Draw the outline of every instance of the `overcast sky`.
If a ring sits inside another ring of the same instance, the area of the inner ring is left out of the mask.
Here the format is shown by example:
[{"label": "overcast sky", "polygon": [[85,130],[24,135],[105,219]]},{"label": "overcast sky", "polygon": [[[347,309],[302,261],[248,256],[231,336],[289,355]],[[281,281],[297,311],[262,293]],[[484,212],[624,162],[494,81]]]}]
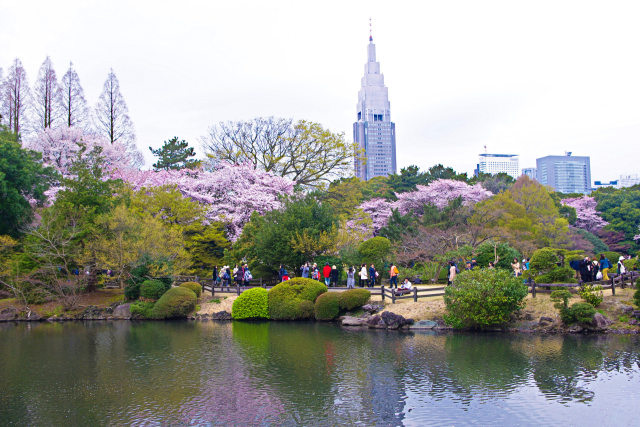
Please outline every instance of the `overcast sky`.
[{"label": "overcast sky", "polygon": [[370,16],[373,21],[373,35],[391,102],[391,118],[396,123],[398,167],[414,164],[424,168],[440,163],[471,173],[481,152],[520,154],[520,167],[535,166],[536,157],[573,151],[574,155],[591,155],[592,180],[614,180],[621,174],[640,174],[640,3],[632,1],[388,1],[189,1],[36,1],[24,0],[0,3],[0,66],[6,71],[15,57],[22,59],[31,85],[44,58],[49,54],[60,79],[71,60],[80,77],[88,103],[94,106],[110,67],[114,68],[136,129],[138,147],[152,164],[148,146],[157,147],[175,134],[195,145],[200,154],[199,140],[209,126],[220,121],[249,119],[259,116],[277,116],[316,121],[352,140],[352,124],[356,117],[357,94],[365,66]]}]

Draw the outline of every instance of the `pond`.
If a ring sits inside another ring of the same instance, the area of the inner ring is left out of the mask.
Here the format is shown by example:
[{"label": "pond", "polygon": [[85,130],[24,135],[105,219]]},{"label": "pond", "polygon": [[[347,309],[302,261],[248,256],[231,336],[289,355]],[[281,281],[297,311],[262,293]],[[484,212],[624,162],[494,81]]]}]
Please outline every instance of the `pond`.
[{"label": "pond", "polygon": [[3,425],[326,425],[458,425],[462,424],[577,425],[637,425],[640,396],[640,336],[542,336],[499,334],[447,334],[349,330],[323,323],[95,322],[0,324],[0,419]]}]

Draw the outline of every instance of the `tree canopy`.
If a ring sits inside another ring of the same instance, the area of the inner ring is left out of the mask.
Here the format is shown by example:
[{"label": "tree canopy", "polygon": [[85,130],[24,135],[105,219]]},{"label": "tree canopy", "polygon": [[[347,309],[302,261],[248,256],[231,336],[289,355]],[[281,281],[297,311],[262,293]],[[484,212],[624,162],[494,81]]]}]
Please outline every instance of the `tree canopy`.
[{"label": "tree canopy", "polygon": [[189,147],[188,141],[180,140],[176,135],[174,137],[164,142],[163,146],[158,149],[154,149],[150,146],[149,149],[154,155],[158,157],[158,161],[152,166],[156,169],[169,170],[177,170],[185,168],[192,169],[200,165],[201,161],[191,158],[196,155],[193,147]]}]

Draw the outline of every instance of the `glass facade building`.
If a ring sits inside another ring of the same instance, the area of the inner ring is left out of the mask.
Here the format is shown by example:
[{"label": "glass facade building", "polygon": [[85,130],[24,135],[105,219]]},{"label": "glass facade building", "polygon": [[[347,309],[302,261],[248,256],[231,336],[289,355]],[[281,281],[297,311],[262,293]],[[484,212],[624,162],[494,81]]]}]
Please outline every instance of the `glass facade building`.
[{"label": "glass facade building", "polygon": [[549,186],[562,193],[578,193],[589,194],[591,190],[590,156],[572,156],[570,152],[563,156],[548,156],[536,159],[537,179],[541,184]]}]

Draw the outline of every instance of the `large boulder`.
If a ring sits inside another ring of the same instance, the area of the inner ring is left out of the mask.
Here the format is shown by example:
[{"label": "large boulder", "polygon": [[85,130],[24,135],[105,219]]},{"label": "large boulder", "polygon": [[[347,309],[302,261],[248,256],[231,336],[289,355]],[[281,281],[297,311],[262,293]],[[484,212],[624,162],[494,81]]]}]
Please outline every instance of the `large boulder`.
[{"label": "large boulder", "polygon": [[405,319],[403,316],[387,311],[382,313],[381,318],[385,323],[388,329],[397,329],[402,327],[406,325],[411,325],[414,323],[413,319]]},{"label": "large boulder", "polygon": [[421,320],[414,323],[414,324],[410,326],[410,329],[433,329],[438,326],[438,323],[434,321],[430,320]]},{"label": "large boulder", "polygon": [[386,325],[383,319],[382,319],[380,315],[376,315],[374,316],[369,318],[367,322],[367,326],[370,328],[379,329],[386,329]]},{"label": "large boulder", "polygon": [[228,320],[232,320],[232,315],[229,313],[225,311],[221,311],[211,315],[211,319],[214,320],[222,320],[226,321]]},{"label": "large boulder", "polygon": [[14,308],[12,307],[8,307],[3,309],[0,311],[0,321],[4,321],[15,320],[18,316],[18,311]]},{"label": "large boulder", "polygon": [[605,329],[609,327],[613,322],[606,317],[600,313],[596,313],[593,318],[593,324],[596,328],[601,329]]},{"label": "large boulder", "polygon": [[113,318],[118,319],[123,319],[127,320],[131,318],[130,303],[125,303],[127,304],[122,304],[117,306],[112,310],[112,314]]},{"label": "large boulder", "polygon": [[371,314],[376,313],[384,309],[384,306],[382,305],[370,304],[364,304],[366,305],[362,306],[362,310]]},{"label": "large boulder", "polygon": [[344,316],[342,319],[341,324],[344,326],[362,326],[367,324],[367,318],[354,317],[350,316]]}]

